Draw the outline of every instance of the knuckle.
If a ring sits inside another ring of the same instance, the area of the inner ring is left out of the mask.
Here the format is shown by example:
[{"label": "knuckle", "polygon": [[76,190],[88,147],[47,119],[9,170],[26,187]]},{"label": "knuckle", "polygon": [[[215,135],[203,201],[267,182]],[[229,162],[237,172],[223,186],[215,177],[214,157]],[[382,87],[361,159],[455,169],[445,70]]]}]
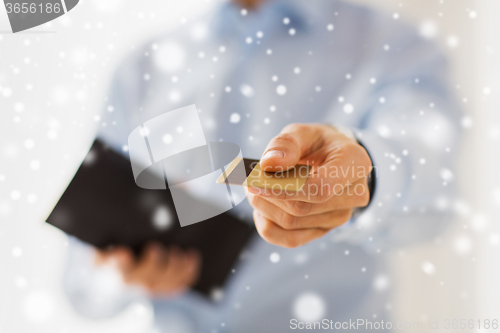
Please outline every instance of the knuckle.
[{"label": "knuckle", "polygon": [[294,201],[294,202],[290,204],[290,212],[293,216],[297,216],[300,217],[308,215],[310,213],[312,206],[312,204],[307,202],[301,201]]},{"label": "knuckle", "polygon": [[289,229],[294,229],[297,223],[297,218],[294,216],[290,214],[286,213],[284,213],[281,219],[281,225],[284,229],[291,230]]},{"label": "knuckle", "polygon": [[289,133],[282,133],[275,137],[275,141],[280,142],[280,141],[285,143],[286,144],[291,144],[296,145],[298,144],[297,141],[293,135]]},{"label": "knuckle", "polygon": [[265,240],[270,241],[270,240],[272,236],[271,227],[269,223],[265,223],[261,228],[260,233],[261,235]]},{"label": "knuckle", "polygon": [[269,197],[273,199],[278,199],[286,202],[286,200],[290,200],[290,199],[292,196],[292,194],[287,192],[286,190],[279,188],[274,188],[270,190],[270,195]]},{"label": "knuckle", "polygon": [[337,145],[336,150],[339,154],[345,155],[353,151],[353,149],[357,149],[358,144],[353,142],[351,141],[353,140],[348,140],[343,142],[342,142]]},{"label": "knuckle", "polygon": [[256,195],[250,194],[247,196],[249,203],[252,207],[257,209],[259,204],[259,197]]},{"label": "knuckle", "polygon": [[330,199],[331,195],[330,190],[326,189],[323,191],[321,191],[314,196],[314,201],[318,202],[319,203],[324,203]]},{"label": "knuckle", "polygon": [[288,248],[295,248],[301,245],[301,243],[299,239],[294,233],[290,233],[288,237],[286,239],[284,243],[284,246]]}]

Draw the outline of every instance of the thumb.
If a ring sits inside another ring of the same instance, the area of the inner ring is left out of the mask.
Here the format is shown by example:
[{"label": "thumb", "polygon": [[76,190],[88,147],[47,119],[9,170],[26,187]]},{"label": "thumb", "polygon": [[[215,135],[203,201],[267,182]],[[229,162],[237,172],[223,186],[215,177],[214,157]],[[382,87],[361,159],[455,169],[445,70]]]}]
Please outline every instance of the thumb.
[{"label": "thumb", "polygon": [[278,136],[272,139],[266,148],[260,162],[261,167],[264,171],[275,172],[285,171],[292,168],[304,157],[316,150],[321,143],[321,139],[322,135],[321,126],[317,125],[296,124],[292,124],[285,127]]}]

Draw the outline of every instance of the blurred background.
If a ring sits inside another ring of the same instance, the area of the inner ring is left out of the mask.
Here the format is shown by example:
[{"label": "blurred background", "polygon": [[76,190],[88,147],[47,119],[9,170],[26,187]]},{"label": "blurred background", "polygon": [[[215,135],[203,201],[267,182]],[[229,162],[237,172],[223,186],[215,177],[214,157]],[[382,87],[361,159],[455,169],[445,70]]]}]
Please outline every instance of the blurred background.
[{"label": "blurred background", "polygon": [[[94,321],[81,317],[70,306],[62,291],[61,280],[68,241],[63,233],[45,224],[44,220],[78,167],[91,144],[112,71],[126,53],[141,45],[144,41],[189,22],[216,4],[218,0],[149,0],[135,1],[113,0],[85,0],[69,13],[49,23],[15,35],[5,32],[10,29],[4,7],[0,6],[0,50],[0,332],[146,332],[154,319],[147,301],[134,303],[117,317],[103,321]],[[457,174],[445,175],[446,179],[458,183],[459,199],[455,202],[442,202],[457,212],[456,222],[443,236],[432,243],[396,250],[390,254],[392,277],[374,281],[374,288],[389,289],[392,295],[390,307],[395,321],[427,321],[436,318],[463,319],[494,319],[500,312],[500,270],[497,266],[500,261],[500,56],[500,0],[362,0],[366,4],[391,13],[393,19],[412,22],[425,38],[434,39],[449,56],[453,70],[451,81],[465,111],[462,123],[465,132]]]}]

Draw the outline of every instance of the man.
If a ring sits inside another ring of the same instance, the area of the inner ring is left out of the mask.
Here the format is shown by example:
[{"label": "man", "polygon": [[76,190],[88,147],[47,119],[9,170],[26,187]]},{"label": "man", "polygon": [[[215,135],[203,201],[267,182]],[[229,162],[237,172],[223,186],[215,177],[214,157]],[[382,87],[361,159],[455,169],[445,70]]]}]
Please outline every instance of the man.
[{"label": "man", "polygon": [[[340,1],[262,0],[237,0],[219,5],[214,13],[173,33],[145,44],[121,65],[113,81],[99,136],[118,151],[125,148],[128,135],[136,126],[157,115],[190,104],[197,105],[207,141],[227,141],[239,144],[245,157],[262,157],[262,168],[271,171],[282,170],[307,161],[316,166],[316,172],[309,177],[303,192],[272,192],[249,188],[248,201],[233,211],[254,222],[261,237],[253,240],[249,252],[228,283],[219,302],[207,303],[188,289],[197,279],[200,261],[196,253],[152,244],[137,261],[125,247],[97,254],[98,263],[113,261],[125,282],[145,287],[153,298],[157,331],[170,332],[180,327],[187,332],[279,332],[294,329],[293,323],[326,319],[341,322],[362,318],[380,322],[390,317],[387,289],[389,279],[383,262],[387,248],[432,238],[450,218],[445,206],[453,191],[448,175],[453,169],[453,156],[459,133],[459,113],[448,90],[446,62],[434,45],[418,36],[415,30],[390,17],[366,8]],[[136,297],[126,290],[92,299],[93,278],[77,282],[72,272],[82,268],[82,261],[72,259],[66,285],[72,302],[83,312],[98,317],[114,314]],[[75,257],[87,252],[76,244]],[[94,276],[93,268],[86,266],[87,276]],[[368,177],[373,166],[376,179]]]}]

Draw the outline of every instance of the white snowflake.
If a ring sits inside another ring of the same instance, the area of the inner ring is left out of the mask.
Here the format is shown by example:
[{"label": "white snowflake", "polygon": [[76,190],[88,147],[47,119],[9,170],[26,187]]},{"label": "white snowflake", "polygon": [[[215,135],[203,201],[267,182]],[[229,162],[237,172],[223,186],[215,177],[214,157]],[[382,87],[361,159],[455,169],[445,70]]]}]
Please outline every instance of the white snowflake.
[{"label": "white snowflake", "polygon": [[420,24],[419,29],[420,35],[421,35],[426,38],[430,39],[435,38],[438,33],[438,26],[435,21],[429,20],[425,20]]},{"label": "white snowflake", "polygon": [[346,114],[351,114],[354,110],[354,108],[352,104],[351,104],[348,103],[344,105],[343,109]]},{"label": "white snowflake", "polygon": [[168,134],[166,134],[162,137],[162,141],[166,144],[171,144],[173,141],[173,137],[172,135],[167,133]]},{"label": "white snowflake", "polygon": [[463,255],[469,253],[472,247],[472,242],[470,238],[468,236],[464,235],[459,235],[461,236],[456,237],[453,244],[454,246],[455,251],[459,254]]},{"label": "white snowflake", "polygon": [[55,314],[55,310],[56,306],[54,297],[48,292],[43,290],[37,290],[31,292],[27,294],[23,301],[23,307],[26,318],[30,321],[38,323],[45,322],[51,319]]},{"label": "white snowflake", "polygon": [[280,260],[280,254],[276,252],[272,252],[274,253],[271,253],[270,257],[270,261],[273,263],[278,263]]},{"label": "white snowflake", "polygon": [[319,295],[313,292],[305,292],[297,297],[294,302],[293,307],[293,311],[295,315],[300,321],[309,322],[317,321],[323,317],[326,311],[326,304],[323,298]]},{"label": "white snowflake", "polygon": [[253,87],[247,84],[242,84],[240,88],[240,91],[244,96],[249,98],[254,96],[254,91]]},{"label": "white snowflake", "polygon": [[240,114],[236,113],[232,113],[230,116],[230,122],[233,123],[239,123],[241,119],[241,118]]},{"label": "white snowflake", "polygon": [[373,284],[374,288],[379,291],[383,291],[387,289],[389,286],[390,282],[388,276],[383,274],[375,277]]},{"label": "white snowflake", "polygon": [[282,85],[278,85],[280,86],[277,86],[276,91],[278,95],[285,95],[287,91],[287,90],[286,86]]},{"label": "white snowflake", "polygon": [[451,48],[455,48],[459,45],[460,41],[458,37],[455,35],[452,35],[448,36],[446,41],[448,46]]},{"label": "white snowflake", "polygon": [[172,225],[173,219],[172,214],[168,208],[169,207],[163,206],[158,206],[154,212],[152,220],[154,227],[159,230],[164,230],[169,229]]},{"label": "white snowflake", "polygon": [[430,275],[434,275],[436,271],[436,269],[434,265],[429,261],[425,261],[421,263],[421,268],[425,274]]},{"label": "white snowflake", "polygon": [[14,247],[11,252],[14,257],[20,257],[23,253],[23,252],[22,248],[18,247]]}]

